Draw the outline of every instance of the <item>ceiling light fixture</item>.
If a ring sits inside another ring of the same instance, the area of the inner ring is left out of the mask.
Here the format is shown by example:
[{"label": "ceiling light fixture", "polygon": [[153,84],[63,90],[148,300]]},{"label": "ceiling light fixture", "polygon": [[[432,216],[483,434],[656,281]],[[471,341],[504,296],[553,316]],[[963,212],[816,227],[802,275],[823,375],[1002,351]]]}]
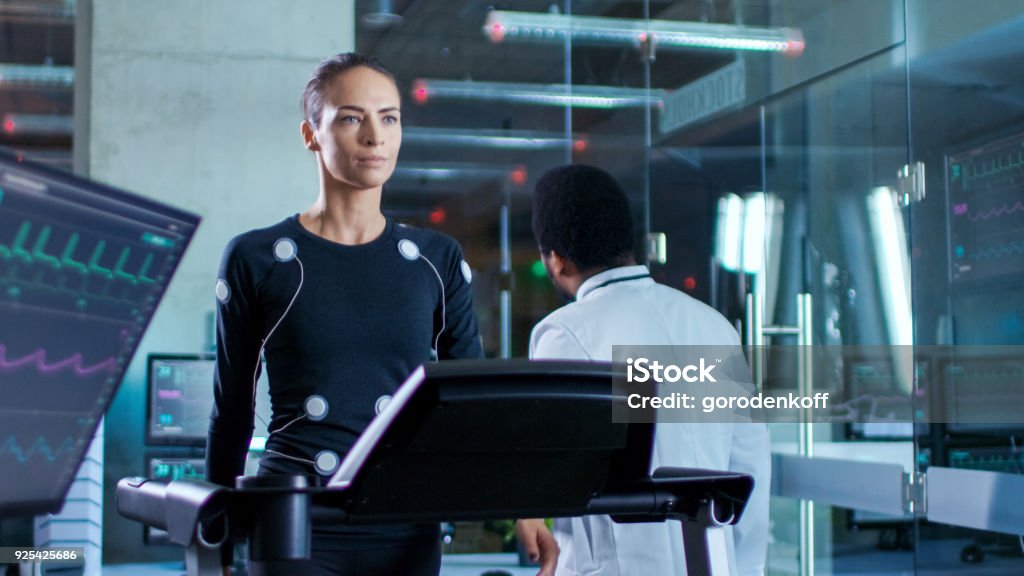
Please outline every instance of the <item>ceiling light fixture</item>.
[{"label": "ceiling light fixture", "polygon": [[43,3],[36,0],[35,2],[21,1],[0,3],[0,22],[22,24],[69,24],[74,22],[75,14],[75,5],[73,1],[64,1],[63,4]]},{"label": "ceiling light fixture", "polygon": [[506,83],[423,79],[418,79],[413,83],[411,95],[414,101],[421,105],[434,98],[504,102],[531,105],[566,106],[603,109],[639,107],[649,104],[661,108],[664,90],[647,90],[643,88],[630,88],[586,85]]},{"label": "ceiling light fixture", "polygon": [[14,113],[3,115],[1,125],[4,133],[16,136],[58,136],[69,137],[73,135],[74,125],[73,116],[24,114]]},{"label": "ceiling light fixture", "polygon": [[42,86],[62,88],[72,88],[74,81],[74,68],[67,66],[43,66],[0,64],[0,87]]},{"label": "ceiling light fixture", "polygon": [[393,11],[391,0],[379,0],[371,11],[362,15],[361,20],[362,24],[367,28],[375,30],[381,30],[400,25],[403,21],[403,17]]},{"label": "ceiling light fixture", "polygon": [[499,180],[509,177],[512,169],[508,167],[470,163],[431,163],[406,163],[398,165],[393,174],[394,178],[416,179],[430,181],[457,180]]},{"label": "ceiling light fixture", "polygon": [[524,165],[503,165],[462,162],[426,162],[414,164],[405,163],[396,168],[392,176],[392,180],[417,181],[421,184],[436,183],[446,183],[452,181],[507,181],[517,185],[523,185],[527,181],[528,171]]},{"label": "ceiling light fixture", "polygon": [[661,49],[714,49],[776,52],[798,57],[804,50],[803,32],[795,28],[772,28],[685,21],[643,20],[541,13],[517,12],[494,10],[488,14],[482,31],[494,42],[513,41],[548,43],[561,43],[568,39],[575,43],[600,45],[639,44],[653,40],[653,45]]},{"label": "ceiling light fixture", "polygon": [[403,128],[403,144],[421,144],[433,146],[459,146],[496,149],[539,150],[564,149],[571,146],[578,151],[586,150],[588,144],[587,140],[581,137],[569,138],[550,132],[503,130],[439,129],[416,127],[418,128]]}]

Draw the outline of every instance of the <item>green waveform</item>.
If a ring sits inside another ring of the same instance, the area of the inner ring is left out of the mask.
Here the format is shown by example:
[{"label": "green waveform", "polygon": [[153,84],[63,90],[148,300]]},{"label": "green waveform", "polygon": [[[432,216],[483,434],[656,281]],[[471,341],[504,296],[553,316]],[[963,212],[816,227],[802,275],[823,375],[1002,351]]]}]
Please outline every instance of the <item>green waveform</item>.
[{"label": "green waveform", "polygon": [[61,285],[56,285],[50,282],[13,278],[0,278],[0,293],[5,294],[9,300],[19,300],[24,290],[29,290],[54,294],[76,300],[73,305],[77,311],[84,312],[88,309],[90,301],[99,301],[122,305],[129,305],[135,307],[140,307],[144,303],[137,300],[112,296],[107,294],[90,292]]},{"label": "green waveform", "polygon": [[152,265],[154,257],[152,253],[147,254],[137,274],[130,274],[125,268],[131,256],[131,247],[125,247],[121,250],[115,265],[112,269],[102,266],[100,262],[107,247],[106,241],[100,239],[94,247],[87,262],[81,262],[74,259],[74,254],[80,242],[80,236],[77,231],[70,236],[59,257],[53,254],[47,253],[47,245],[52,234],[50,225],[44,225],[32,245],[31,250],[27,247],[32,228],[31,222],[23,220],[10,247],[0,244],[0,260],[16,260],[29,265],[39,264],[56,270],[67,269],[80,273],[94,275],[110,280],[118,279],[133,285],[142,284],[153,284],[156,279],[146,276]]},{"label": "green waveform", "polygon": [[[963,188],[965,192],[970,191],[972,183],[1007,172],[1017,171],[1024,166],[1024,151],[1019,151],[1015,153],[1011,152],[991,159],[974,162],[963,166]],[[960,165],[954,165],[954,180],[960,176]]]}]

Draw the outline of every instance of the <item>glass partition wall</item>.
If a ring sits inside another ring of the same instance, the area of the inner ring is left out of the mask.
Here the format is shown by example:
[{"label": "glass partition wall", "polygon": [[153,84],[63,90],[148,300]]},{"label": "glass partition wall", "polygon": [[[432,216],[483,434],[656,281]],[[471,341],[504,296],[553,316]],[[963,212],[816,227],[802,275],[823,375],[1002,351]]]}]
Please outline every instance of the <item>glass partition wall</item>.
[{"label": "glass partition wall", "polygon": [[[749,344],[763,345],[762,377],[787,376],[804,390],[837,389],[836,400],[851,418],[822,423],[772,423],[774,471],[769,574],[979,573],[1021,573],[1020,517],[993,512],[991,520],[974,520],[941,502],[945,477],[963,469],[1000,475],[967,478],[997,489],[966,491],[963,500],[995,510],[1024,509],[1013,489],[1022,469],[1021,424],[959,422],[949,414],[945,384],[976,365],[948,359],[950,345],[1021,345],[1024,259],[1024,81],[1019,73],[1024,2],[993,0],[968,10],[959,0],[701,0],[449,2],[357,1],[357,48],[381,57],[403,81],[405,140],[398,172],[385,193],[387,208],[404,222],[443,229],[460,240],[473,267],[476,303],[488,357],[525,356],[532,324],[561,304],[545,276],[530,229],[530,193],[540,173],[568,161],[603,166],[623,183],[632,201],[638,254],[657,280],[713,305],[733,322]],[[1010,347],[998,365],[998,389],[1007,420],[1021,422],[1020,370]],[[776,359],[770,347],[805,349],[809,343],[815,353]]]},{"label": "glass partition wall", "polygon": [[[931,381],[926,397],[935,423],[918,439],[917,460],[927,479],[928,507],[918,533],[922,550],[932,550],[949,564],[1006,574],[1024,571],[1021,511],[1024,459],[1020,446],[1024,440],[1024,379],[1020,368],[1024,338],[1024,116],[1024,79],[1017,66],[1024,51],[1024,1],[987,2],[964,14],[959,3],[906,0],[910,158],[927,184],[926,198],[908,205],[916,345],[933,345],[945,351],[926,367]],[[931,568],[940,561],[919,555],[918,571]],[[948,485],[949,478],[960,478],[958,491]]]}]

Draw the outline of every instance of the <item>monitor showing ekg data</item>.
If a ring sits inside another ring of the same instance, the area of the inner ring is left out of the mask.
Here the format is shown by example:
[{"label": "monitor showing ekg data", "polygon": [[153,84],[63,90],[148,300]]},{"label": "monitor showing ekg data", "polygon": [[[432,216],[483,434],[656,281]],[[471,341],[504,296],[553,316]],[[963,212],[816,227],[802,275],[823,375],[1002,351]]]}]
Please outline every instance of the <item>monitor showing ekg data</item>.
[{"label": "monitor showing ekg data", "polygon": [[58,512],[93,435],[199,223],[198,216],[96,182],[36,165],[0,151],[0,399],[0,517]]},{"label": "monitor showing ekg data", "polygon": [[[205,446],[213,401],[215,361],[214,356],[194,355],[150,354],[147,363],[147,399],[146,444],[152,446],[182,445],[187,446]],[[266,372],[264,368],[257,384],[256,416],[254,420],[253,448],[259,447],[267,435],[267,425],[272,417]]]},{"label": "monitor showing ekg data", "polygon": [[949,207],[950,277],[954,283],[1024,277],[1024,132],[983,143],[947,156],[947,186]]}]

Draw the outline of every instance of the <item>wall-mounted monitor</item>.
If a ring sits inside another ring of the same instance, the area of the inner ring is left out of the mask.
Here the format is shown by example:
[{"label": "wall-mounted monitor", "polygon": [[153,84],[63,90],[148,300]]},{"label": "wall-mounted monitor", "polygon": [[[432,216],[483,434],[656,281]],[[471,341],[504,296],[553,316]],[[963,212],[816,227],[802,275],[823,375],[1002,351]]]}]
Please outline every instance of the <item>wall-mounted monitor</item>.
[{"label": "wall-mounted monitor", "polygon": [[953,283],[1012,279],[1016,282],[1024,281],[1024,131],[1009,136],[977,143],[948,155],[946,161],[950,250],[950,278]]},{"label": "wall-mounted monitor", "polygon": [[[213,401],[215,358],[211,355],[185,354],[149,354],[147,365],[147,410],[145,439],[148,446],[205,446]],[[267,428],[271,415],[267,376],[264,368],[257,384],[256,414],[252,448],[261,448],[267,436]]]}]

